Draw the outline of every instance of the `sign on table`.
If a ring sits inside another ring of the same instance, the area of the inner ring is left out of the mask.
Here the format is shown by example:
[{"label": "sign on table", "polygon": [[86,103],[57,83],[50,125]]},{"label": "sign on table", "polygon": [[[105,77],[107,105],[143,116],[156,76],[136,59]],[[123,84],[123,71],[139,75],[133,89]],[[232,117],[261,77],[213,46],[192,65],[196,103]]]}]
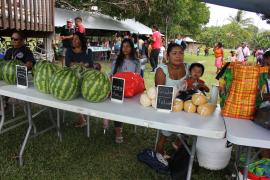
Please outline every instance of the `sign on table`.
[{"label": "sign on table", "polygon": [[156,106],[158,111],[161,111],[168,112],[172,111],[173,99],[174,92],[174,88],[171,86],[167,86],[159,85],[157,88],[157,95]]},{"label": "sign on table", "polygon": [[120,102],[122,103],[124,99],[125,80],[121,78],[117,78],[113,77],[112,80],[111,98],[111,100],[116,102]]},{"label": "sign on table", "polygon": [[27,88],[28,86],[28,76],[27,67],[25,66],[16,65],[16,71],[17,83],[17,87],[22,88]]}]

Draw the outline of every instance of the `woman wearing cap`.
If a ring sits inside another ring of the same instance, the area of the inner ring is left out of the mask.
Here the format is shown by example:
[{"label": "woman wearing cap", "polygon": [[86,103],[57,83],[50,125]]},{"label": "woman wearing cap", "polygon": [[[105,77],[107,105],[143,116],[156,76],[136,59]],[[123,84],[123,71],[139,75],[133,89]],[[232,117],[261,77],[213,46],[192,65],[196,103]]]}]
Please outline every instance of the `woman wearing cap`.
[{"label": "woman wearing cap", "polygon": [[[185,46],[184,42],[180,45],[173,42],[168,45],[167,54],[167,59],[168,63],[166,64],[161,64],[157,67],[155,75],[155,86],[162,85],[178,87],[183,87],[186,83],[185,79],[187,78],[189,73],[189,69],[188,65],[184,62],[184,54]],[[165,131],[161,131],[161,134],[158,141],[156,149],[157,152],[165,156],[165,152],[164,147],[167,137],[171,136],[172,134],[171,132]],[[177,138],[175,143],[172,145],[176,148],[180,147],[181,144],[178,138]]]}]

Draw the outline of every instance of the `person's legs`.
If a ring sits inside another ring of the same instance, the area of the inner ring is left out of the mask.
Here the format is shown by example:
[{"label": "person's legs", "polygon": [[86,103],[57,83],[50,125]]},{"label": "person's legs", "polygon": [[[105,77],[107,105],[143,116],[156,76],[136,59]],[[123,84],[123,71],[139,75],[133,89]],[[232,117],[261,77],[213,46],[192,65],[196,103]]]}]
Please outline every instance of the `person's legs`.
[{"label": "person's legs", "polygon": [[75,126],[76,127],[80,128],[86,126],[86,120],[83,114],[79,114],[79,118]]},{"label": "person's legs", "polygon": [[160,49],[154,49],[154,63],[155,67],[154,65],[154,71],[157,67],[158,63],[158,58],[160,51]]},{"label": "person's legs", "polygon": [[122,128],[123,124],[124,123],[120,122],[115,121],[114,123],[115,127],[115,142],[119,144],[123,142],[122,132]]},{"label": "person's legs", "polygon": [[153,72],[155,70],[155,66],[154,53],[155,55],[154,50],[152,50],[150,56],[150,62],[152,69]]},{"label": "person's legs", "polygon": [[166,138],[167,140],[166,136],[164,136],[161,132],[156,148],[156,152],[161,154],[164,155],[165,153],[164,147],[166,142]]}]

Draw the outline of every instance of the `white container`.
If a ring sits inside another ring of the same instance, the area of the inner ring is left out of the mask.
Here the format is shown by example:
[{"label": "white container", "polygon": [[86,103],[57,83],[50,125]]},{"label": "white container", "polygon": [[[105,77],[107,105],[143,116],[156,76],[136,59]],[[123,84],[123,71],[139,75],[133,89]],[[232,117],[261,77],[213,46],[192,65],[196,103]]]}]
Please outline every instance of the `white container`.
[{"label": "white container", "polygon": [[231,156],[232,147],[227,147],[227,139],[214,139],[210,138],[198,137],[196,146],[196,150],[198,161],[200,166],[211,170],[219,170],[225,168],[228,164],[230,160]]}]

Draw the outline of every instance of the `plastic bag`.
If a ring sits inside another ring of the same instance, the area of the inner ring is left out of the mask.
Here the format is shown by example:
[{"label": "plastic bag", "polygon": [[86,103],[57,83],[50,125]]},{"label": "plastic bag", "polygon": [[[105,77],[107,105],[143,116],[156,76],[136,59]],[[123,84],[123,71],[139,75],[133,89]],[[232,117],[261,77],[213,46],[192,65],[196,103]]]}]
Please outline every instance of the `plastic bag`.
[{"label": "plastic bag", "polygon": [[144,92],[145,88],[144,80],[139,74],[132,72],[118,72],[120,73],[116,73],[113,77],[115,77],[125,79],[125,86],[124,93],[124,97],[132,97],[140,93]]}]

